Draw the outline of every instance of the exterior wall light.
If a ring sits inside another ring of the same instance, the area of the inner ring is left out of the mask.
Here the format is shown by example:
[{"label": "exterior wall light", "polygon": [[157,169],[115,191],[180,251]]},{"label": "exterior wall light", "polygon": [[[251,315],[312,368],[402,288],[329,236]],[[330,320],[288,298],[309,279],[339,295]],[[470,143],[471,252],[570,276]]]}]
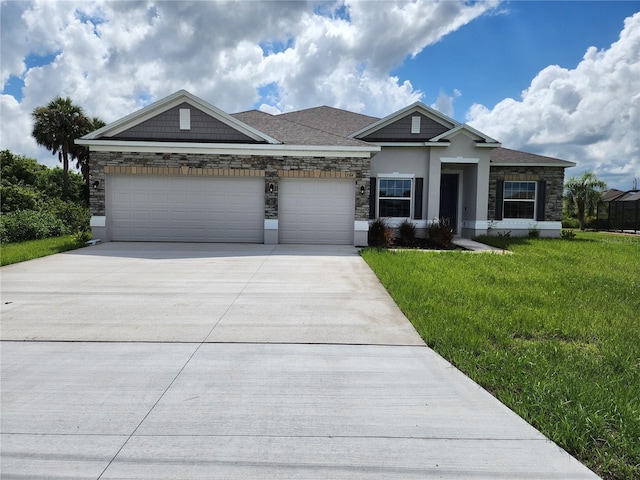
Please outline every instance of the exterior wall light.
[{"label": "exterior wall light", "polygon": [[272,183],[270,183],[268,187],[268,189],[269,193],[273,193],[274,191],[274,184]]},{"label": "exterior wall light", "polygon": [[92,185],[94,190],[97,190],[100,184],[100,181],[96,180],[97,181],[94,181]]},{"label": "exterior wall light", "polygon": [[362,186],[360,188],[360,194],[363,195],[365,194],[365,188],[366,187]]}]

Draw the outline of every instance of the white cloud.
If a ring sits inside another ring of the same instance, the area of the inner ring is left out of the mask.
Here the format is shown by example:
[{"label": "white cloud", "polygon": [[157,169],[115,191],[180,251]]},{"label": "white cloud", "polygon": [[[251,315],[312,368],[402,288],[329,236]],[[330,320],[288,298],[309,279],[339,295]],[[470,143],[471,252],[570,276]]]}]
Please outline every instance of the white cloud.
[{"label": "white cloud", "polygon": [[575,69],[568,69],[553,65],[541,70],[519,100],[505,99],[491,109],[481,105],[473,105],[467,114],[467,119],[472,126],[502,141],[505,146],[575,161],[579,165],[567,171],[567,175],[577,175],[584,170],[593,170],[612,186],[628,189],[634,176],[640,178],[640,12],[627,19],[618,40],[604,51],[591,46]]},{"label": "white cloud", "polygon": [[[245,110],[259,103],[265,112],[287,111],[323,104],[384,116],[424,97],[409,81],[390,74],[404,60],[481,15],[494,10],[500,1],[468,2],[461,0],[440,2],[416,1],[308,3],[304,2],[139,2],[73,1],[57,2],[36,0],[29,2],[2,2],[2,74],[3,86],[12,74],[24,82],[21,100],[2,97],[1,146],[55,165],[55,159],[30,138],[30,113],[36,106],[45,104],[58,95],[70,97],[89,114],[110,122],[180,89],[185,89],[227,111]],[[52,55],[56,58],[49,64],[28,68],[24,60],[30,55]],[[269,88],[268,97],[261,98],[262,88]]]}]

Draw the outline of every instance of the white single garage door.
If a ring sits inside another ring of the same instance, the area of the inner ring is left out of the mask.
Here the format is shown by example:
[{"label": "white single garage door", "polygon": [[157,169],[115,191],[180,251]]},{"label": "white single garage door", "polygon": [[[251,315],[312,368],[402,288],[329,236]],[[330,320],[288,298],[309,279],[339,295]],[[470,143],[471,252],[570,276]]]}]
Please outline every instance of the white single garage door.
[{"label": "white single garage door", "polygon": [[279,243],[332,244],[353,244],[354,234],[355,184],[353,180],[317,179],[280,179],[278,196],[279,238]]},{"label": "white single garage door", "polygon": [[214,242],[235,242],[264,243],[264,179],[258,178],[174,176],[166,175],[106,175],[106,205],[107,225],[111,240],[120,241]]}]

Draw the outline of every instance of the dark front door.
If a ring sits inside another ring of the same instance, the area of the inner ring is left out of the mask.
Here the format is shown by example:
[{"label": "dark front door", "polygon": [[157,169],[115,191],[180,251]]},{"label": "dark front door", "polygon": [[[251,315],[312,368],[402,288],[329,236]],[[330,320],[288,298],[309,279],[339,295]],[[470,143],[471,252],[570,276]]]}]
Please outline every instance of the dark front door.
[{"label": "dark front door", "polygon": [[440,202],[440,218],[449,221],[452,228],[457,232],[458,191],[459,174],[448,174],[446,173],[441,175]]}]

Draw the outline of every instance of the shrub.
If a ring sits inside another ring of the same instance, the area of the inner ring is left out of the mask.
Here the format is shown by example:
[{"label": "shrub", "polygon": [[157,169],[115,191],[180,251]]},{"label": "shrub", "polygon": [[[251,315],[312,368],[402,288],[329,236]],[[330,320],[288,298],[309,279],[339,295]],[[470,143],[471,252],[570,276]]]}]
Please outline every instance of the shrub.
[{"label": "shrub", "polygon": [[92,233],[89,231],[80,231],[82,232],[75,233],[73,236],[74,241],[81,244],[84,244],[92,239]]},{"label": "shrub", "polygon": [[20,210],[35,210],[38,200],[38,195],[32,188],[20,185],[2,185],[0,188],[0,201],[1,211],[5,213]]},{"label": "shrub", "polygon": [[560,235],[561,238],[566,240],[570,240],[576,237],[576,235],[574,231],[570,229],[566,230],[562,229],[564,230],[561,230]]},{"label": "shrub", "polygon": [[416,225],[406,219],[399,225],[398,231],[398,235],[399,243],[404,246],[411,246],[415,245],[416,241]]},{"label": "shrub", "polygon": [[370,246],[387,248],[393,244],[393,234],[391,230],[384,219],[376,219],[370,226],[368,234],[368,242]]},{"label": "shrub", "polygon": [[562,228],[579,228],[579,223],[577,219],[575,218],[568,217],[564,217],[562,221]]},{"label": "shrub", "polygon": [[431,224],[428,229],[428,234],[430,239],[439,246],[445,249],[452,249],[453,247],[454,230],[447,219],[440,218],[438,221]]},{"label": "shrub", "polygon": [[530,227],[528,231],[528,237],[531,238],[539,238],[540,236],[540,231],[538,228],[534,227]]},{"label": "shrub", "polygon": [[63,201],[59,199],[55,199],[50,202],[47,210],[63,222],[69,233],[74,233],[88,231],[90,230],[90,213],[89,208],[81,204]]},{"label": "shrub", "polygon": [[68,233],[68,229],[61,220],[51,213],[45,212],[39,212],[31,210],[21,210],[0,215],[0,231],[2,234],[1,242],[6,243],[47,238],[48,237],[60,236]]}]

